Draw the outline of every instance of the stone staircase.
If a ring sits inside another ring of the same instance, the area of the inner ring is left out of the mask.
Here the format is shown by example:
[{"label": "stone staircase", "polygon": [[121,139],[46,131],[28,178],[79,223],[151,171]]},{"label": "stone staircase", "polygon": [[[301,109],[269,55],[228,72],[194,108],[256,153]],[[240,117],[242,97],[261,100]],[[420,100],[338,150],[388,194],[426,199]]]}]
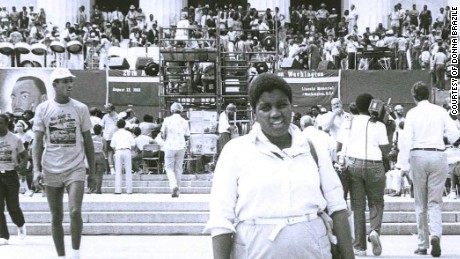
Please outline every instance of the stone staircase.
[{"label": "stone staircase", "polygon": [[[154,175],[137,175],[133,175],[133,193],[154,194],[165,194],[170,193],[169,185],[166,174]],[[180,191],[183,194],[209,194],[212,186],[212,174],[183,174]],[[115,193],[115,175],[105,175],[103,182],[102,193]],[[126,192],[124,177],[123,175],[122,188],[122,192]]]},{"label": "stone staircase", "polygon": [[[166,175],[133,175],[134,194],[114,195],[114,175],[104,175],[103,194],[85,194],[83,208],[84,235],[201,235],[209,215],[209,194],[212,183],[212,174],[198,174],[194,175],[184,175],[181,186],[181,194],[179,198],[171,198]],[[408,235],[416,233],[414,206],[413,199],[406,197],[391,197],[385,196],[385,208],[382,231],[382,235]],[[33,197],[26,197],[20,194],[20,203],[26,218],[28,235],[51,235],[49,208],[45,198],[36,193]],[[443,222],[444,233],[450,235],[460,235],[460,200],[450,200],[445,198],[443,206]],[[64,224],[65,233],[69,233],[69,218],[67,210],[67,194],[64,198],[65,213]],[[16,233],[16,228],[7,214],[7,221],[11,234]]]}]

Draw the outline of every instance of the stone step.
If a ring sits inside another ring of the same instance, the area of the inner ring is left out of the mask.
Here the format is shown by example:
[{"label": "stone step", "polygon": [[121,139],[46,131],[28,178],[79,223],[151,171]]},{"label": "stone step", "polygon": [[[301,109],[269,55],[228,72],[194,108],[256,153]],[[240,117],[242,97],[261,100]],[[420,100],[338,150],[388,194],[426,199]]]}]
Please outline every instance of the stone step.
[{"label": "stone step", "polygon": [[[210,195],[206,194],[185,194],[185,191],[189,191],[195,189],[207,189],[204,187],[197,187],[181,188],[181,196],[178,198],[171,198],[168,186],[156,188],[164,191],[164,194],[142,194],[136,193],[132,195],[128,195],[124,193],[120,195],[108,194],[86,194],[84,198],[83,207],[83,211],[144,211],[148,210],[161,211],[209,211],[209,205],[208,203]],[[384,209],[385,213],[392,212],[408,212],[414,214],[415,209],[413,199],[407,198],[393,198],[385,197],[385,205]],[[23,211],[48,211],[49,209],[46,198],[40,196],[42,195],[38,193],[31,197],[26,197],[20,194],[20,203]],[[445,199],[442,206],[444,212],[456,212],[460,213],[460,200],[451,200]],[[64,208],[67,209],[67,195],[64,195]],[[107,191],[113,191],[113,188],[102,188]]]},{"label": "stone step", "polygon": [[[133,186],[133,190],[132,188],[133,193],[144,194],[170,194],[171,192],[170,188],[166,186],[164,187],[137,187]],[[183,194],[209,194],[211,191],[211,187],[181,187],[180,189],[180,193]],[[102,187],[101,189],[102,193],[115,193],[115,187]],[[122,193],[126,193],[126,189],[123,184],[122,187]]]},{"label": "stone step", "polygon": [[[164,224],[173,223],[206,223],[209,217],[209,213],[207,212],[192,211],[172,212],[145,211],[115,212],[99,211],[101,212],[82,212],[82,218],[84,223],[166,223]],[[24,212],[25,221],[28,223],[51,223],[51,216],[49,212]],[[69,223],[70,220],[68,212],[64,212],[64,223]],[[11,218],[6,215],[8,224],[12,222]]]},{"label": "stone step", "polygon": [[[204,223],[85,223],[83,229],[83,235],[201,235],[205,225]],[[51,235],[51,230],[50,223],[27,223],[27,235]],[[10,234],[17,234],[16,226],[9,222],[8,227]],[[70,234],[70,223],[63,223],[64,229],[66,235]]]},{"label": "stone step", "polygon": [[[107,201],[83,201],[82,212],[121,212],[119,211],[128,212],[143,212],[147,211],[156,212],[166,211],[171,212],[204,211],[209,212],[209,207],[208,202],[185,200],[171,198],[170,195],[164,195],[160,194],[158,195],[166,196],[165,201],[153,201],[147,200],[143,202],[130,200],[130,195],[123,194],[121,195],[110,195],[113,196],[119,196],[118,199],[122,200],[126,199],[126,201],[109,202]],[[20,201],[22,212],[49,212],[49,207],[46,198],[40,197],[40,200],[28,201],[24,199]],[[64,210],[68,212],[68,202],[64,200]],[[92,194],[86,196],[105,196],[109,194],[98,195]],[[169,197],[170,201],[166,201]],[[35,197],[31,198],[35,200]]]},{"label": "stone step", "polygon": [[[138,175],[140,174],[133,174],[132,177],[133,180],[137,180],[158,181],[167,181],[168,179],[167,175],[165,174],[149,174],[151,175],[144,174]],[[213,176],[213,174],[183,174],[181,178],[182,181],[190,181],[203,180],[201,181],[208,180],[212,180]],[[103,175],[103,181],[110,180],[115,180],[115,175],[107,175],[109,174]],[[122,175],[123,180],[124,179],[125,175]]]},{"label": "stone step", "polygon": [[[169,187],[169,181],[165,180],[135,180],[137,181],[133,181],[133,187]],[[212,182],[210,181],[204,181],[199,180],[195,181],[182,181],[181,183],[181,187],[206,187],[210,188],[212,186]],[[102,183],[102,187],[114,187],[115,185],[115,181],[113,180],[104,180]],[[126,181],[122,181],[122,186],[126,186]]]},{"label": "stone step", "polygon": [[[89,212],[83,211],[82,216],[84,223],[120,223],[124,222],[131,223],[206,223],[210,215],[208,211],[181,211],[177,212],[148,210],[149,211],[99,211]],[[384,212],[383,219],[383,223],[416,223],[415,215],[413,212]],[[29,223],[47,223],[51,221],[51,217],[48,211],[37,211],[39,212],[24,211],[25,220]],[[442,212],[442,221],[445,223],[455,223],[460,222],[460,212]],[[64,214],[64,222],[70,222],[67,210]],[[11,218],[6,215],[7,222],[11,222]],[[369,219],[369,213],[366,211],[366,219]]]},{"label": "stone step", "polygon": [[[83,229],[83,234],[86,235],[202,235],[205,225],[204,223],[85,223]],[[416,223],[383,223],[381,233],[383,235],[411,235],[416,233]],[[27,223],[27,229],[28,235],[51,235],[50,223]],[[443,234],[448,235],[460,235],[460,223],[443,223]],[[8,227],[11,235],[16,234],[16,226],[9,222]],[[66,235],[69,235],[69,223],[63,223]],[[369,228],[369,224],[367,224],[367,228]]]},{"label": "stone step", "polygon": [[[200,235],[209,216],[209,194],[183,194],[178,198],[172,198],[169,194],[141,194],[123,195],[105,194],[99,195],[95,194],[85,195],[83,205],[84,234],[93,235],[113,234],[124,235],[141,235],[145,234],[158,235],[172,235],[177,234]],[[391,235],[406,235],[416,233],[414,206],[414,201],[408,197],[389,197],[385,196],[385,210],[383,220],[382,234]],[[25,215],[29,235],[50,235],[50,221],[49,208],[46,199],[38,194],[31,197],[20,196],[20,203]],[[454,200],[444,199],[443,210],[444,234],[460,234],[460,200]],[[64,194],[64,207],[65,213],[64,222],[67,233],[69,221],[68,210],[68,196]],[[11,222],[10,217],[7,217],[12,234],[17,232]],[[366,218],[370,217],[367,212]],[[110,189],[110,186],[103,189]]]}]

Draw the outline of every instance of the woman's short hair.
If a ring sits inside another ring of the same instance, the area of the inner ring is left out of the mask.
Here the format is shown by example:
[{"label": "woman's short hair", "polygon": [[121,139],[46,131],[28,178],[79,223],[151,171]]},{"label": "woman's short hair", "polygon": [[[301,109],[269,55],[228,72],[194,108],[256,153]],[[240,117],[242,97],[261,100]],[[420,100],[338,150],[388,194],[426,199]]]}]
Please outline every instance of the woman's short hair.
[{"label": "woman's short hair", "polygon": [[358,95],[355,102],[358,110],[361,113],[367,113],[369,109],[370,104],[372,100],[373,99],[374,99],[372,95],[368,93],[364,93],[359,95]]},{"label": "woman's short hair", "polygon": [[354,115],[358,115],[359,113],[359,111],[355,102],[353,102],[349,104],[349,109],[350,113]]},{"label": "woman's short hair", "polygon": [[412,88],[412,94],[413,96],[417,101],[428,100],[430,95],[430,91],[428,86],[424,83],[421,81],[419,81],[415,83]]},{"label": "woman's short hair", "polygon": [[291,88],[287,82],[282,78],[276,75],[272,74],[266,74],[262,74],[257,76],[251,83],[249,87],[249,99],[251,107],[255,110],[257,104],[259,100],[261,95],[265,92],[271,92],[276,89],[277,89],[284,93],[292,104],[292,92]]}]

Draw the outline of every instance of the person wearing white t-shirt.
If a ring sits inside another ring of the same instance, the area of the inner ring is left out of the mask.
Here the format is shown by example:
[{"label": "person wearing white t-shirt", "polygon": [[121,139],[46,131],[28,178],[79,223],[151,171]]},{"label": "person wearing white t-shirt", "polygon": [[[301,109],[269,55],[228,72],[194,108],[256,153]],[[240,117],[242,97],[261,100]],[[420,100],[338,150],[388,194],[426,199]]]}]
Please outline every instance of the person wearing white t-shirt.
[{"label": "person wearing white t-shirt", "polygon": [[172,115],[166,118],[163,123],[161,129],[161,135],[164,140],[165,162],[164,167],[169,180],[169,183],[173,198],[179,197],[179,188],[183,171],[183,165],[184,157],[187,145],[187,141],[190,136],[190,128],[188,123],[180,114],[183,110],[183,106],[179,103],[173,103],[171,106],[171,111]]},{"label": "person wearing white t-shirt", "polygon": [[73,253],[72,258],[80,258],[80,247],[83,225],[81,213],[87,170],[90,178],[94,178],[95,171],[94,148],[90,132],[91,124],[89,111],[86,105],[70,97],[74,86],[73,82],[75,77],[67,68],[56,68],[50,75],[50,81],[55,91],[55,98],[41,103],[36,109],[33,128],[36,136],[33,145],[33,157],[34,185],[36,189],[40,189],[42,178],[46,188],[46,192],[51,213],[52,234],[56,250],[59,257],[65,257],[64,233],[62,224],[63,218],[63,196],[66,189],[68,193],[68,199]]},{"label": "person wearing white t-shirt", "polygon": [[[365,93],[360,95],[356,98],[356,104],[360,114],[353,117],[351,127],[341,131],[338,140],[337,152],[342,151],[342,144],[348,136],[348,143],[345,155],[347,159],[348,170],[350,178],[350,188],[351,206],[354,213],[355,233],[355,241],[354,243],[355,255],[365,256],[367,248],[367,241],[369,237],[372,244],[374,255],[379,256],[382,251],[382,247],[379,237],[381,231],[384,205],[384,191],[386,182],[385,173],[383,162],[383,156],[388,154],[389,150],[389,145],[386,128],[384,124],[371,118],[368,109],[373,98],[370,94]],[[370,227],[369,236],[366,235],[366,225],[365,214],[366,198],[369,207],[370,215]]]},{"label": "person wearing white t-shirt", "polygon": [[4,212],[6,203],[9,213],[13,223],[18,227],[18,234],[21,239],[24,239],[26,235],[25,219],[19,203],[19,184],[18,169],[25,168],[25,164],[27,163],[27,152],[24,147],[23,143],[20,138],[8,130],[9,118],[6,114],[0,114],[0,144],[1,148],[0,157],[0,198],[2,202],[0,209],[0,246],[8,245],[10,236]]}]

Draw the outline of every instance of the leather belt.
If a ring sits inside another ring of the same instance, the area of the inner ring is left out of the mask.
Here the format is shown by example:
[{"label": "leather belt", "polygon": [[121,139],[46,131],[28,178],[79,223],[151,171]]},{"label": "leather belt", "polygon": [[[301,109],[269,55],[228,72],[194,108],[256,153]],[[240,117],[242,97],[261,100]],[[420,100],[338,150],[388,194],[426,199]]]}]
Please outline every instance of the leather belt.
[{"label": "leather belt", "polygon": [[431,151],[440,152],[444,152],[445,150],[445,149],[429,148],[414,148],[410,150],[413,151],[420,150],[427,151]]},{"label": "leather belt", "polygon": [[244,224],[245,223],[256,225],[276,225],[269,237],[269,241],[274,241],[283,228],[287,227],[285,226],[296,224],[302,222],[308,222],[318,218],[318,214],[316,213],[311,213],[313,214],[308,214],[300,216],[289,217],[285,218],[260,218],[254,219],[244,220]]},{"label": "leather belt", "polygon": [[0,174],[11,173],[16,173],[16,171],[14,170],[0,170]]},{"label": "leather belt", "polygon": [[356,158],[350,157],[348,159],[354,163],[371,163],[375,164],[382,163],[382,160],[368,160]]}]

